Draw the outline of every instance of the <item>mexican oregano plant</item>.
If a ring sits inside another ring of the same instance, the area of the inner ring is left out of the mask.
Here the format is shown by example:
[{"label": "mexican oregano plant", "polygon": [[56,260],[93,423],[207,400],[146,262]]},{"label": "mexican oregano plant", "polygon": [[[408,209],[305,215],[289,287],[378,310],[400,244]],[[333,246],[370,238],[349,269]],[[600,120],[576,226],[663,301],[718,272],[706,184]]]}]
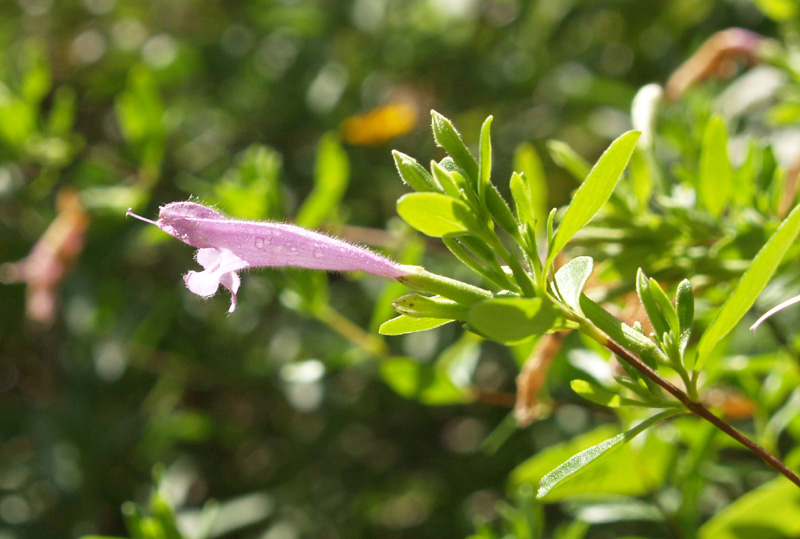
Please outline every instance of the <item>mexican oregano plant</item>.
[{"label": "mexican oregano plant", "polygon": [[[163,205],[156,222],[144,219],[198,250],[197,260],[205,269],[201,272],[190,271],[184,280],[190,291],[202,296],[212,296],[221,284],[232,293],[231,311],[235,310],[240,270],[260,266],[287,266],[338,271],[362,271],[396,280],[417,292],[396,299],[394,306],[401,315],[381,325],[381,334],[396,335],[427,330],[457,320],[468,330],[490,340],[512,344],[561,330],[576,329],[616,354],[624,371],[615,387],[604,387],[582,380],[573,380],[572,389],[592,402],[611,407],[628,406],[660,410],[631,429],[584,450],[550,472],[541,480],[540,497],[604,454],[657,423],[683,413],[692,413],[716,426],[800,487],[800,478],[783,463],[704,406],[698,381],[706,361],[719,343],[749,310],[800,231],[800,210],[794,209],[760,250],[695,346],[690,342],[694,320],[694,297],[689,279],[679,283],[674,304],[658,283],[639,269],[634,289],[654,331],[647,336],[639,322],[626,325],[582,292],[593,271],[593,258],[580,255],[555,269],[565,247],[607,203],[637,147],[638,132],[627,132],[614,141],[591,169],[557,223],[555,209],[546,217],[535,214],[539,195],[525,174],[514,172],[510,181],[514,212],[491,182],[491,116],[482,124],[478,161],[474,158],[449,120],[433,111],[433,137],[449,156],[431,164],[430,172],[409,156],[393,152],[399,175],[415,191],[398,200],[398,214],[415,229],[431,237],[441,238],[449,251],[484,280],[485,289],[428,272],[421,267],[398,264],[367,249],[292,225],[234,220],[193,201]],[[544,235],[537,233],[539,221],[545,221]],[[668,379],[675,373],[683,389]]]}]

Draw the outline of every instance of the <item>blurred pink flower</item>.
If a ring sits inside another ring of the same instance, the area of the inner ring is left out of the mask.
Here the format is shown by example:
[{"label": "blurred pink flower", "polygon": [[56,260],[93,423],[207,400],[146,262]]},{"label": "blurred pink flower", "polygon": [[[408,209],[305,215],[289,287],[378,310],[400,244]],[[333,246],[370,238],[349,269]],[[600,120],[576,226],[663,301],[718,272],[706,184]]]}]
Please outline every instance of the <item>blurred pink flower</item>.
[{"label": "blurred pink flower", "polygon": [[1,264],[0,269],[0,281],[7,284],[22,282],[27,283],[26,296],[26,316],[32,321],[48,327],[55,318],[57,294],[60,285],[70,272],[83,247],[89,218],[83,208],[78,194],[73,190],[66,188],[58,192],[56,203],[58,214],[36,243],[27,257],[16,262]]}]

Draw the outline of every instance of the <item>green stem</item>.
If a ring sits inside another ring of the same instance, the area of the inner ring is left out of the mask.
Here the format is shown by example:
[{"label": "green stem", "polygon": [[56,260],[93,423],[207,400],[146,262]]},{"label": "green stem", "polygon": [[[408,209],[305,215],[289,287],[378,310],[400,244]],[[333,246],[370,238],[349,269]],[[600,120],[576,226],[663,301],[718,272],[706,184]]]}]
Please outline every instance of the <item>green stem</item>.
[{"label": "green stem", "polygon": [[319,309],[314,312],[316,318],[336,332],[360,348],[377,357],[383,357],[389,352],[384,341],[374,336],[360,327],[331,307],[326,305],[324,308]]}]

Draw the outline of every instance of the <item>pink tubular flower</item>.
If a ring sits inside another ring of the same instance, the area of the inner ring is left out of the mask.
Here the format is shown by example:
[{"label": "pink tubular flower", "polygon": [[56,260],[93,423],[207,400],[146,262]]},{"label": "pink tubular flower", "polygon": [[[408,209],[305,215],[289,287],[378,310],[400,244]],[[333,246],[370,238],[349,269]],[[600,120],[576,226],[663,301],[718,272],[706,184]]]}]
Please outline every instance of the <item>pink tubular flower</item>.
[{"label": "pink tubular flower", "polygon": [[203,297],[213,296],[221,284],[231,292],[231,313],[236,309],[236,296],[240,283],[237,271],[252,267],[285,266],[336,271],[361,271],[388,278],[397,279],[411,272],[411,267],[398,264],[365,248],[319,233],[288,224],[237,220],[227,218],[215,210],[194,202],[176,202],[161,206],[158,220],[154,221],[141,217],[128,210],[127,215],[155,225],[165,232],[198,249],[197,260],[204,268],[202,272],[190,271],[185,277],[186,286],[192,292]]}]

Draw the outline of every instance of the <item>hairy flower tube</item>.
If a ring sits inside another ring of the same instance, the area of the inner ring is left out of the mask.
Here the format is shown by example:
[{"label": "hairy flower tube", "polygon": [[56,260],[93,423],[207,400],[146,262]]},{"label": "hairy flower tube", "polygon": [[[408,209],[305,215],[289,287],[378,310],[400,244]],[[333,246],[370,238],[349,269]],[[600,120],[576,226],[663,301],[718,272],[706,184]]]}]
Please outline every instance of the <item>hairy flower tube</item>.
[{"label": "hairy flower tube", "polygon": [[161,207],[157,222],[147,219],[128,211],[128,215],[157,226],[165,232],[198,249],[196,257],[204,271],[190,271],[185,277],[185,284],[190,291],[202,297],[209,297],[215,294],[221,284],[231,292],[231,313],[236,309],[236,294],[240,285],[239,270],[255,267],[294,267],[335,271],[362,271],[375,275],[397,280],[411,273],[417,273],[422,269],[399,264],[370,250],[321,233],[284,223],[250,221],[231,219],[212,209],[194,202],[174,202]]}]

